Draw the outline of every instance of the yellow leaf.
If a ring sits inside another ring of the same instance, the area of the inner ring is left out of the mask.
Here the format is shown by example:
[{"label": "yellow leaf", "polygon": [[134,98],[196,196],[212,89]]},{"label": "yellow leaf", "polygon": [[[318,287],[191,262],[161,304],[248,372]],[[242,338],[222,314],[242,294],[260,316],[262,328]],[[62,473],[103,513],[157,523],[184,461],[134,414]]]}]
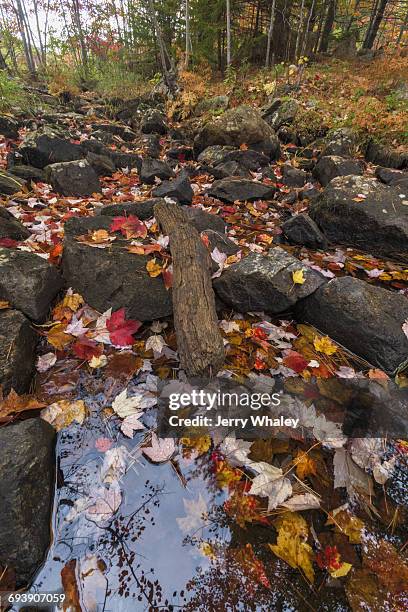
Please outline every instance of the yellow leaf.
[{"label": "yellow leaf", "polygon": [[150,259],[146,265],[146,268],[151,278],[152,277],[156,277],[160,275],[162,271],[162,267],[158,262],[157,264],[156,259]]},{"label": "yellow leaf", "polygon": [[278,532],[277,542],[276,545],[268,545],[276,555],[287,563],[293,568],[301,570],[310,582],[314,583],[314,572],[312,564],[313,556],[313,551],[310,545],[306,541],[308,534],[307,524],[304,518],[298,513],[286,512],[276,520],[274,524]]},{"label": "yellow leaf", "polygon": [[64,333],[65,328],[66,330],[66,324],[60,323],[54,326],[50,330],[47,335],[47,339],[48,343],[55,347],[57,349],[61,350],[65,348],[68,344],[74,340],[74,337],[68,334]]},{"label": "yellow leaf", "polygon": [[41,417],[48,422],[58,431],[69,426],[74,421],[82,424],[86,416],[87,411],[85,404],[82,400],[71,402],[68,400],[61,400],[61,401],[53,403],[41,412]]},{"label": "yellow leaf", "polygon": [[292,278],[294,283],[297,284],[304,284],[304,283],[306,279],[305,279],[303,270],[297,270],[292,272]]},{"label": "yellow leaf", "polygon": [[297,454],[292,463],[296,466],[296,473],[299,478],[303,480],[309,475],[317,475],[317,468],[316,463],[309,453],[304,452],[298,449]]},{"label": "yellow leaf", "polygon": [[337,346],[332,342],[328,336],[321,337],[315,336],[313,343],[316,350],[329,356],[333,354],[337,351]]},{"label": "yellow leaf", "polygon": [[216,553],[215,555],[214,549],[211,543],[207,542],[202,542],[200,546],[200,550],[203,555],[211,559],[215,559],[216,557]]},{"label": "yellow leaf", "polygon": [[357,544],[361,543],[362,530],[363,530],[365,526],[363,521],[346,510],[344,509],[334,509],[331,513],[327,521],[326,525],[334,525],[336,530],[337,531],[346,535],[352,544]]},{"label": "yellow leaf", "polygon": [[68,308],[74,312],[76,312],[79,308],[79,307],[83,305],[84,301],[81,295],[80,295],[76,293],[72,294],[67,294],[64,298],[61,303],[62,308]]},{"label": "yellow leaf", "polygon": [[347,575],[351,568],[352,568],[352,564],[346,562],[342,562],[339,568],[335,570],[329,570],[330,575],[334,578],[339,578]]},{"label": "yellow leaf", "polygon": [[10,308],[10,303],[8,301],[0,300],[0,310],[6,309]]}]

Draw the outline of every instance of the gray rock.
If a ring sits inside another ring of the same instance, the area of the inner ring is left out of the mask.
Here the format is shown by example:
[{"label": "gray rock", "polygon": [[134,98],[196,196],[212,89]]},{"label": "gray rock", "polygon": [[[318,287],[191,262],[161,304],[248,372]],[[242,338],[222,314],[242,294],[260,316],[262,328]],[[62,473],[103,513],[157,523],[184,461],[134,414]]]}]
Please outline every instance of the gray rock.
[{"label": "gray rock", "polygon": [[205,98],[199,101],[194,111],[194,115],[200,115],[212,111],[223,111],[227,109],[229,104],[229,96],[225,95],[220,95],[209,98]]},{"label": "gray rock", "polygon": [[159,158],[161,150],[160,135],[156,134],[143,134],[137,141],[136,143],[139,150],[142,150],[144,155],[150,157],[155,158]]},{"label": "gray rock", "polygon": [[382,182],[388,185],[393,186],[399,186],[404,189],[408,189],[408,173],[400,170],[378,166],[375,171],[375,176]]},{"label": "gray rock", "polygon": [[272,112],[269,110],[263,114],[264,119],[276,130],[285,125],[291,124],[294,120],[299,109],[299,103],[294,99],[290,98],[285,100],[279,105],[277,109]]},{"label": "gray rock", "polygon": [[138,202],[126,202],[104,206],[100,211],[101,216],[102,215],[114,217],[115,216],[127,216],[132,215],[136,216],[141,220],[151,219],[154,215],[154,205],[163,201],[161,198],[152,198]]},{"label": "gray rock", "polygon": [[280,151],[279,141],[273,129],[262,119],[261,115],[257,109],[246,106],[241,106],[236,108],[228,110],[219,117],[205,124],[196,136],[194,144],[194,148],[197,155],[203,151],[206,147],[213,145],[227,145],[237,147],[245,143],[249,148],[263,153],[271,159],[279,159]]},{"label": "gray rock", "polygon": [[55,464],[54,450],[55,444],[55,433],[52,427],[40,418],[33,418],[0,428],[0,445],[2,450],[0,458],[0,494],[2,501],[0,509],[0,565],[15,571],[17,588],[28,586],[44,559],[50,543],[50,533],[51,513],[54,490]]},{"label": "gray rock", "polygon": [[93,130],[99,131],[114,135],[119,137],[126,142],[131,142],[136,138],[136,134],[127,126],[111,123],[113,124],[98,124],[94,123],[92,126]]},{"label": "gray rock", "polygon": [[166,290],[161,276],[154,278],[150,277],[146,269],[146,265],[150,258],[129,253],[125,248],[129,243],[118,238],[110,249],[100,249],[87,246],[76,241],[75,237],[97,229],[109,229],[113,218],[101,215],[96,217],[70,219],[65,225],[65,238],[62,262],[63,274],[67,284],[82,295],[87,303],[102,313],[112,306],[113,312],[125,306],[128,318],[144,321],[152,320],[170,315],[172,311],[171,291]]},{"label": "gray rock", "polygon": [[62,162],[67,162],[81,159],[85,156],[85,152],[81,145],[71,143],[68,139],[64,138],[56,131],[46,127],[41,130],[29,133],[24,139],[18,150],[26,164],[39,168],[45,168],[47,165]]},{"label": "gray rock", "polygon": [[13,139],[17,139],[19,135],[18,130],[18,122],[13,119],[7,116],[1,115],[0,118],[0,135],[1,135],[7,138]]},{"label": "gray rock", "polygon": [[330,156],[353,157],[357,152],[358,136],[352,128],[343,127],[330,131],[325,140],[326,143],[321,152],[321,156]]},{"label": "gray rock", "polygon": [[184,211],[191,222],[197,230],[200,233],[207,230],[211,230],[225,235],[226,223],[222,218],[217,215],[208,213],[203,210],[199,208],[194,208],[186,207]]},{"label": "gray rock", "polygon": [[[275,247],[266,256],[252,253],[224,271],[221,276],[213,281],[214,288],[219,297],[227,304],[239,312],[258,311],[263,311],[275,314],[282,313],[295,305],[298,300],[307,297],[326,281],[322,275],[305,266],[298,260],[279,247]],[[294,283],[292,273],[298,270],[303,270],[305,281],[302,285]]]},{"label": "gray rock", "polygon": [[[309,214],[331,242],[349,245],[369,251],[376,255],[383,254],[400,260],[404,262],[408,262],[408,207],[405,203],[408,199],[398,197],[403,195],[397,187],[389,187],[382,184],[375,179],[358,176],[345,176],[334,178],[318,197],[313,200],[309,209]],[[365,199],[359,199],[361,195],[365,195]]]},{"label": "gray rock", "polygon": [[26,182],[26,181],[14,175],[9,173],[4,170],[0,170],[0,194],[5,195],[12,195],[18,192],[22,189]]},{"label": "gray rock", "polygon": [[408,153],[400,152],[391,149],[372,140],[368,144],[365,155],[366,160],[375,164],[391,168],[400,169],[408,168]]},{"label": "gray rock", "polygon": [[86,160],[92,167],[95,171],[98,176],[110,176],[114,173],[116,169],[115,165],[110,157],[103,155],[97,154],[90,151],[86,156]]},{"label": "gray rock", "polygon": [[92,194],[101,192],[101,186],[97,174],[90,164],[85,160],[52,164],[46,167],[46,174],[47,180],[56,192],[62,195],[84,197],[91,196]]},{"label": "gray rock", "polygon": [[284,164],[283,169],[283,174],[282,183],[290,187],[303,187],[309,179],[308,173],[303,170],[293,167],[289,164]]},{"label": "gray rock", "polygon": [[207,147],[199,154],[197,159],[201,164],[210,165],[217,165],[225,162],[228,153],[237,150],[230,146],[216,145],[212,145]]},{"label": "gray rock", "polygon": [[169,165],[165,162],[154,158],[144,157],[142,163],[140,174],[140,179],[145,183],[150,184],[154,184],[156,177],[162,180],[165,180],[174,177],[175,175],[173,171]]},{"label": "gray rock", "polygon": [[361,175],[363,172],[363,167],[362,163],[355,160],[345,158],[338,156],[330,155],[332,156],[324,156],[320,158],[313,171],[313,174],[322,185],[325,186],[334,178],[339,176],[356,175]]},{"label": "gray rock", "polygon": [[312,295],[298,304],[296,314],[300,319],[313,325],[356,354],[365,359],[372,365],[392,375],[403,364],[408,363],[408,340],[401,327],[408,317],[408,299],[403,295],[380,288],[351,277],[335,278],[319,289]]},{"label": "gray rock", "polygon": [[[223,233],[218,232],[213,230],[205,230],[201,232],[201,237],[208,240],[208,250],[210,255],[214,249],[218,249],[222,253],[226,254],[228,257],[237,253],[241,248],[237,245]],[[213,274],[219,270],[219,264],[210,257],[211,273]]]},{"label": "gray rock", "polygon": [[141,121],[140,125],[140,129],[142,133],[147,134],[158,134],[163,135],[167,133],[168,129],[165,116],[157,110],[153,109],[146,112]]},{"label": "gray rock", "polygon": [[250,178],[251,176],[249,171],[244,167],[236,161],[227,161],[216,166],[212,168],[208,168],[209,173],[216,179],[221,179],[230,177],[235,176],[239,176],[245,178]]},{"label": "gray rock", "polygon": [[0,299],[10,302],[13,307],[21,311],[31,319],[38,322],[44,320],[47,314],[51,303],[63,286],[62,279],[56,267],[46,261],[34,253],[25,252],[12,249],[0,248]]},{"label": "gray rock", "polygon": [[19,241],[27,239],[30,235],[30,232],[8,211],[4,208],[0,206],[0,239],[8,238]]},{"label": "gray rock", "polygon": [[13,167],[12,174],[17,177],[23,181],[45,182],[45,173],[42,169],[36,168],[32,166],[25,165],[16,165]]},{"label": "gray rock", "polygon": [[189,177],[183,172],[181,172],[173,181],[164,181],[158,186],[152,190],[152,195],[155,197],[162,197],[160,198],[168,197],[176,200],[181,204],[191,204],[194,193],[191,186]]},{"label": "gray rock", "polygon": [[327,248],[327,241],[317,225],[306,213],[302,213],[293,216],[282,224],[282,229],[286,237],[293,243],[305,246],[314,249],[323,249]]},{"label": "gray rock", "polygon": [[20,394],[27,392],[30,386],[34,368],[35,348],[37,343],[38,337],[30,322],[20,311],[8,309],[0,311],[0,384],[4,393],[7,394],[13,389]]},{"label": "gray rock", "polygon": [[110,152],[110,157],[115,165],[116,169],[121,169],[125,168],[132,169],[137,169],[139,173],[142,166],[142,159],[139,155],[130,153],[126,153],[114,152]]},{"label": "gray rock", "polygon": [[216,180],[208,190],[208,195],[228,202],[233,202],[237,200],[242,201],[248,201],[262,199],[272,199],[276,191],[275,187],[264,184],[260,182],[244,179],[225,178],[227,179]]}]

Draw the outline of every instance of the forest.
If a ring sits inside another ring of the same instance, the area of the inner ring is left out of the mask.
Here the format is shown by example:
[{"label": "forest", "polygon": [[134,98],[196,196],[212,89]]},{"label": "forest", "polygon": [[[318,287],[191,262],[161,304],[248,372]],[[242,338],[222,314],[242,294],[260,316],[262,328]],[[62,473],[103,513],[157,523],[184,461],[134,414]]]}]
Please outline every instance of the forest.
[{"label": "forest", "polygon": [[406,612],[408,605],[408,0],[49,0],[0,0],[0,612],[43,610],[59,612]]}]

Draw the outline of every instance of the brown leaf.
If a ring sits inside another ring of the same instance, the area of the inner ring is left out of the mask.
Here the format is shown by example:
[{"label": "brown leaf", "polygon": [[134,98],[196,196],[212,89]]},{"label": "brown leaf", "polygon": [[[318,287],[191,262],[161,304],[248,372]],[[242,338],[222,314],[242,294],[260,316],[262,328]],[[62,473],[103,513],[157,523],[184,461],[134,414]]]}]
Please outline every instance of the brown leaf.
[{"label": "brown leaf", "polygon": [[0,419],[6,418],[14,414],[18,414],[30,410],[37,410],[42,408],[46,405],[39,401],[34,397],[29,395],[23,395],[19,396],[13,389],[9,393],[8,397],[0,401]]}]

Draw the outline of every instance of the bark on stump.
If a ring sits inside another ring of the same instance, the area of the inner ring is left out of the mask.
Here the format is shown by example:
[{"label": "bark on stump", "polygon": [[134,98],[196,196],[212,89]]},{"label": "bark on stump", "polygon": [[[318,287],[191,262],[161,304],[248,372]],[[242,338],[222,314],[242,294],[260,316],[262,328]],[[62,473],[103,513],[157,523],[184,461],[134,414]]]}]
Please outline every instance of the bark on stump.
[{"label": "bark on stump", "polygon": [[219,328],[215,305],[215,298],[211,280],[209,256],[196,229],[192,226],[180,205],[173,203],[162,202],[154,206],[155,217],[165,234],[169,236],[169,242],[173,263],[173,282],[172,293],[174,321],[181,366],[189,376],[214,376],[223,364],[225,355],[223,341]]}]

